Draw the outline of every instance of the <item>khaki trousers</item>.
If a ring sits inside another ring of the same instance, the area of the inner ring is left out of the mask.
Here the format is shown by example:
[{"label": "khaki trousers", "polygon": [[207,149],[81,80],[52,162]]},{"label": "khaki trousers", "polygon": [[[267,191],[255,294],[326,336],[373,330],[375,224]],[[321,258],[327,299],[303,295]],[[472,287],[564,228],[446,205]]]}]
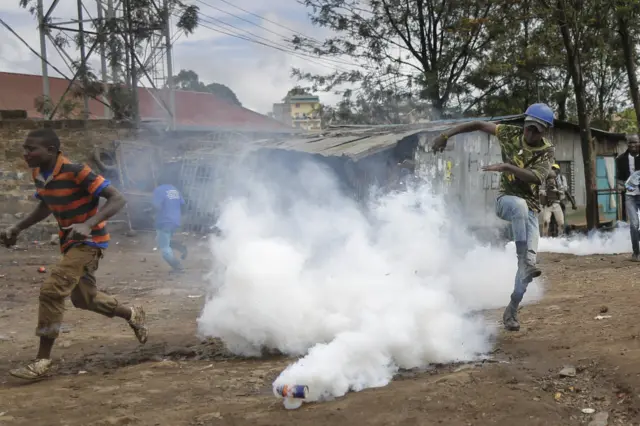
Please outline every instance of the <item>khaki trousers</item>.
[{"label": "khaki trousers", "polygon": [[58,338],[65,308],[65,299],[69,296],[75,308],[92,311],[112,318],[118,303],[114,297],[98,291],[94,274],[98,267],[103,250],[85,245],[79,245],[70,248],[63,256],[62,260],[52,268],[50,275],[42,285],[40,291],[39,302],[38,323],[36,331],[37,336],[52,338]]}]

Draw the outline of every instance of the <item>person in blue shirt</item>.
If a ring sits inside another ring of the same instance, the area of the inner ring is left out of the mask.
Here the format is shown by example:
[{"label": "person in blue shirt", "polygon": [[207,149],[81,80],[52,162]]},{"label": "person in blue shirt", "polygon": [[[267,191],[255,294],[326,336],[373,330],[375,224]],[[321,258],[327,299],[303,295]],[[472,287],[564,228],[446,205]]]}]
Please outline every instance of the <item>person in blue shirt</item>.
[{"label": "person in blue shirt", "polygon": [[155,214],[156,242],[163,258],[171,267],[173,272],[183,272],[183,267],[180,261],[175,256],[173,250],[174,248],[182,254],[181,258],[184,262],[188,253],[186,246],[176,241],[172,241],[173,234],[180,228],[182,212],[185,202],[178,189],[170,183],[170,179],[164,177],[159,180],[160,185],[154,190],[153,197],[153,203]]}]

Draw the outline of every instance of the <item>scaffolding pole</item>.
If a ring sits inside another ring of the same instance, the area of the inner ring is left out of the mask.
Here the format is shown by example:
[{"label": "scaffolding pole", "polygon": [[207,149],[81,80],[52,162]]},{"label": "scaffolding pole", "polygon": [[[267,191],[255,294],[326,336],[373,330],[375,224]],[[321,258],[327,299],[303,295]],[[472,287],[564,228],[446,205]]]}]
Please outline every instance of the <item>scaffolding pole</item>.
[{"label": "scaffolding pole", "polygon": [[173,74],[172,51],[171,30],[170,25],[171,25],[169,5],[168,0],[164,1],[165,24],[164,28],[167,68],[167,86],[169,93],[169,117],[171,130],[175,130],[176,125],[175,89],[174,87]]},{"label": "scaffolding pole", "polygon": [[85,37],[83,19],[83,4],[82,0],[77,0],[78,18],[79,41],[79,45],[81,57],[81,61],[80,66],[82,70],[81,72],[83,84],[83,118],[85,121],[88,120],[90,114],[89,109],[88,97],[86,93],[86,89],[88,85],[87,74],[87,68],[88,66],[86,61],[85,42]]},{"label": "scaffolding pole", "polygon": [[99,29],[98,31],[100,40],[99,44],[101,68],[101,80],[103,84],[103,92],[102,99],[105,104],[104,109],[104,114],[105,118],[112,118],[111,109],[109,105],[109,98],[107,95],[109,89],[106,57],[105,40],[104,42],[105,34],[105,29],[106,27],[104,19],[104,14],[102,0],[97,0],[97,12]]},{"label": "scaffolding pole", "polygon": [[[47,33],[45,18],[44,13],[43,0],[38,0],[37,5],[37,14],[40,44],[41,69],[42,73],[43,94],[46,103],[50,98],[50,88],[48,74],[46,39]],[[46,111],[43,111],[43,119],[46,115]]]}]

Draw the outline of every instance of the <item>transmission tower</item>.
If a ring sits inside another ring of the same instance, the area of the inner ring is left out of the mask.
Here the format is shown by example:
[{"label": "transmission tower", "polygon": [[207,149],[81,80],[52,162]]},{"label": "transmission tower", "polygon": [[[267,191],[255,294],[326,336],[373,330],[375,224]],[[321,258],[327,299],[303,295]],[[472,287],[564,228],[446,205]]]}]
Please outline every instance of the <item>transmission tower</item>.
[{"label": "transmission tower", "polygon": [[[104,106],[104,115],[108,118],[113,117],[113,111],[109,103],[109,98],[104,94],[111,87],[124,85],[130,89],[133,120],[139,122],[138,94],[137,87],[147,89],[163,113],[170,127],[175,129],[175,97],[173,80],[171,14],[167,0],[157,0],[162,3],[155,11],[150,9],[149,13],[165,13],[162,25],[151,28],[140,28],[132,14],[131,0],[77,0],[77,15],[71,19],[56,18],[56,10],[61,0],[37,0],[36,12],[40,38],[40,57],[42,62],[43,94],[46,99],[50,99],[49,71],[50,65],[47,41],[52,44],[72,73],[67,90],[68,92],[76,81],[81,81],[86,89],[88,83],[88,68],[89,60],[99,55],[100,71],[95,73],[105,89],[100,99]],[[109,51],[117,43],[123,47],[124,57],[121,61],[109,60]],[[85,119],[89,116],[89,95],[83,90],[83,111]],[[133,31],[144,31],[144,38],[142,42],[134,39]]]}]

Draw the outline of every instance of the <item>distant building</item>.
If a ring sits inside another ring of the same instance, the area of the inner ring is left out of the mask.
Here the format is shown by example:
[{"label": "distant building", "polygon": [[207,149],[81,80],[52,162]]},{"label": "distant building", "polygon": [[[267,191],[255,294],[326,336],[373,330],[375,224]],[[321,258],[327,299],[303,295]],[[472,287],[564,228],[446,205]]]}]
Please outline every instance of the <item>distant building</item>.
[{"label": "distant building", "polygon": [[[234,104],[211,93],[175,90],[176,127],[180,129],[202,129],[247,132],[288,133],[292,129],[279,121]],[[42,118],[42,114],[36,108],[35,99],[42,95],[42,76],[3,72],[0,72],[0,110],[25,110],[29,119]],[[160,101],[168,102],[167,92],[142,87],[137,87],[140,118],[144,121],[161,121],[167,119],[165,109],[160,105]],[[49,77],[50,97],[54,102],[58,102],[69,86],[69,82],[64,78]],[[97,119],[108,118],[105,106],[96,100],[89,99],[89,119]],[[74,99],[68,94],[67,98],[73,100],[74,110],[70,113],[70,118],[80,117],[82,113],[82,100]]]},{"label": "distant building", "polygon": [[289,126],[293,126],[292,122],[291,109],[291,105],[287,103],[274,103],[273,106],[272,117],[277,120]]},{"label": "distant building", "polygon": [[293,127],[310,131],[321,129],[322,123],[320,108],[320,101],[318,96],[305,94],[301,95],[293,95],[285,98],[283,103],[279,103],[273,104],[273,110],[272,115],[274,119]]}]

